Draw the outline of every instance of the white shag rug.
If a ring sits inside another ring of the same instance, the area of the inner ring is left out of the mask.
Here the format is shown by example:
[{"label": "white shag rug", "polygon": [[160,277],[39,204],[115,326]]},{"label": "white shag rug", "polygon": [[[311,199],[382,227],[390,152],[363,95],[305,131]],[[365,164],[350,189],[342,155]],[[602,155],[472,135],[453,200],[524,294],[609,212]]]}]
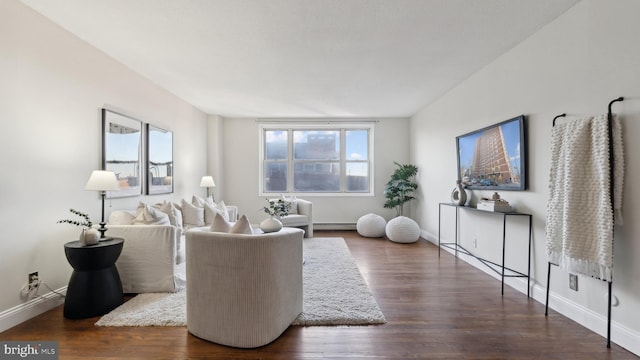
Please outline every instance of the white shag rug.
[{"label": "white shag rug", "polygon": [[[303,244],[305,263],[303,267],[303,311],[292,325],[316,326],[323,325],[370,325],[387,323],[385,318],[353,259],[343,238],[312,238],[303,240]],[[138,295],[99,319],[96,326],[186,326],[186,290],[175,293],[151,293]]]}]

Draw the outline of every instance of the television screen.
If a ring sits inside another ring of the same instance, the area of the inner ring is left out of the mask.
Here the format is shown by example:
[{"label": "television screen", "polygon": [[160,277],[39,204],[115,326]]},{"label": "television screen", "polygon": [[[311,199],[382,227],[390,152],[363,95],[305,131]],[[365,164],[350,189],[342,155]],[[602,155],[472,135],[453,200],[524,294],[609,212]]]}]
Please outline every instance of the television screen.
[{"label": "television screen", "polygon": [[521,115],[512,119],[456,137],[457,148],[458,178],[467,189],[492,190],[526,190],[526,153],[525,116]]}]

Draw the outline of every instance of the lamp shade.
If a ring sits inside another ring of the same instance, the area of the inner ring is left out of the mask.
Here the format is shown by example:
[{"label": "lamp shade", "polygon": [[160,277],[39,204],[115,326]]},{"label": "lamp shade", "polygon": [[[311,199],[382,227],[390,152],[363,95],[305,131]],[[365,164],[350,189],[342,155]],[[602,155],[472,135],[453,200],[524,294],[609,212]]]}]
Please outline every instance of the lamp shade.
[{"label": "lamp shade", "polygon": [[118,181],[114,172],[110,171],[94,170],[91,175],[85,187],[85,190],[106,191],[112,191],[119,190],[119,185]]},{"label": "lamp shade", "polygon": [[200,187],[215,187],[215,183],[212,176],[203,176],[201,180]]}]

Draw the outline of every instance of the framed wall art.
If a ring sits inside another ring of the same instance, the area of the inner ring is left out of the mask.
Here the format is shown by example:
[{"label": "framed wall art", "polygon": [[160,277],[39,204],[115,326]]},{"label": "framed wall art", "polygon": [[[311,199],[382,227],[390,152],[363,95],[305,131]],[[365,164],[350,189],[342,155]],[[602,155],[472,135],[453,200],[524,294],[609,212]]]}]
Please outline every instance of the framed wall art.
[{"label": "framed wall art", "polygon": [[173,138],[173,132],[147,124],[146,129],[147,149],[146,153],[147,165],[147,195],[173,193],[173,148],[172,144]]},{"label": "framed wall art", "polygon": [[128,116],[102,108],[102,169],[115,172],[120,187],[120,191],[107,192],[107,198],[115,198],[137,196],[142,194],[142,171],[142,122]]},{"label": "framed wall art", "polygon": [[463,186],[469,189],[488,190],[526,190],[527,183],[526,136],[525,117],[522,115],[457,137],[456,136],[458,170],[457,175]]}]

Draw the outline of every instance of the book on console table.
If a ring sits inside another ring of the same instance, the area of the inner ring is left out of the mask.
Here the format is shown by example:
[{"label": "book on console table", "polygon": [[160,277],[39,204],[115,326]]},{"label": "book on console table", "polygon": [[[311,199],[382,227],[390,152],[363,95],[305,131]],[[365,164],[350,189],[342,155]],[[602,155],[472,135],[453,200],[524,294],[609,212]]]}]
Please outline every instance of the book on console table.
[{"label": "book on console table", "polygon": [[477,204],[477,209],[480,210],[496,212],[512,212],[513,210],[507,201],[501,200],[502,201],[482,200]]}]

